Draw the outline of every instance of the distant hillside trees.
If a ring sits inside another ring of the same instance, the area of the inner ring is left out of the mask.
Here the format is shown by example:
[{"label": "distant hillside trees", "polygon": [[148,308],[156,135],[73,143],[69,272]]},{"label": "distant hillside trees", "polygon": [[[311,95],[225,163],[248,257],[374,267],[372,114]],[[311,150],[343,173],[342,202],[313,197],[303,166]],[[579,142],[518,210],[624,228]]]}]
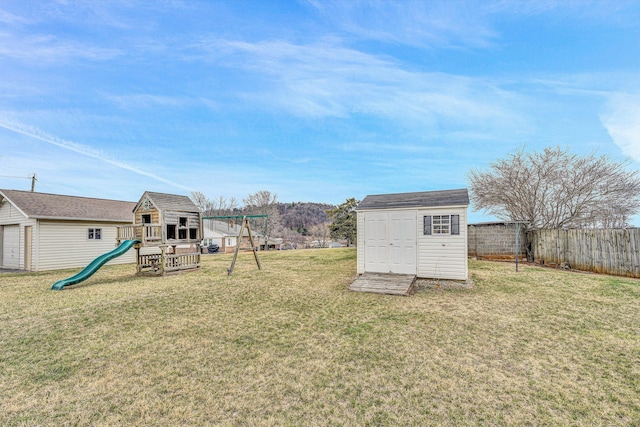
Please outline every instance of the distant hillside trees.
[{"label": "distant hillside trees", "polygon": [[283,203],[278,204],[278,210],[280,215],[282,227],[287,229],[294,230],[304,236],[312,234],[312,229],[319,225],[324,225],[329,221],[327,213],[327,210],[334,208],[335,206],[323,203],[301,202]]},{"label": "distant hillside trees", "polygon": [[263,190],[248,195],[243,201],[244,206],[238,206],[236,198],[227,199],[221,196],[215,199],[209,199],[201,192],[195,191],[191,193],[191,198],[205,216],[238,215],[269,215],[268,219],[259,218],[251,220],[251,228],[266,236],[281,237],[288,241],[304,241],[304,237],[312,237],[318,241],[321,247],[328,243],[329,233],[329,219],[327,214],[328,210],[335,208],[335,205],[323,203],[303,202],[283,203],[278,201],[278,194]]},{"label": "distant hillside trees", "polygon": [[619,228],[628,226],[629,218],[638,212],[640,205],[640,172],[628,170],[629,161],[617,162],[605,156],[588,155],[580,156],[558,147],[549,147],[540,152],[525,152],[523,147],[503,159],[495,160],[485,172],[473,168],[468,175],[471,193],[471,200],[477,210],[482,210],[503,220],[527,221],[531,229],[551,228],[590,227]]}]

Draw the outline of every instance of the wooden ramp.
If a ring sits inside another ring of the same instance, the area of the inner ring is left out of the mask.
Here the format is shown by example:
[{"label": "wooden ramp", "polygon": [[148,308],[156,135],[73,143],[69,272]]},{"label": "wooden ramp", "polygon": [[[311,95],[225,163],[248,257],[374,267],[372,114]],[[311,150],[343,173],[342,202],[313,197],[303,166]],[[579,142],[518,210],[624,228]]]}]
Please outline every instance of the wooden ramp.
[{"label": "wooden ramp", "polygon": [[385,294],[396,295],[409,296],[413,290],[416,279],[416,275],[387,274],[377,273],[366,273],[357,277],[355,281],[349,286],[349,290],[359,292],[365,292]]}]

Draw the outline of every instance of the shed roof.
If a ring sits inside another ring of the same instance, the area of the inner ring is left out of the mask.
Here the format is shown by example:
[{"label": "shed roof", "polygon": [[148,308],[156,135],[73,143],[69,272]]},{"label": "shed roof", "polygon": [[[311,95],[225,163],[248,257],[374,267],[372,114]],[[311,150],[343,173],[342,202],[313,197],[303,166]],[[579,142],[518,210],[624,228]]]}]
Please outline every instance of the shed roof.
[{"label": "shed roof", "polygon": [[186,196],[155,192],[145,191],[139,202],[135,206],[134,210],[137,209],[139,205],[147,196],[154,206],[160,210],[165,211],[194,212],[200,212],[199,208],[196,206],[190,198]]},{"label": "shed roof", "polygon": [[466,188],[463,189],[403,193],[390,194],[372,195],[366,196],[359,204],[356,209],[357,210],[404,208],[438,207],[445,206],[469,206],[469,200],[468,191]]},{"label": "shed roof", "polygon": [[12,204],[27,218],[58,220],[82,220],[116,222],[133,222],[132,210],[137,203],[122,201],[72,196],[16,190],[7,190],[1,189],[0,195]]}]

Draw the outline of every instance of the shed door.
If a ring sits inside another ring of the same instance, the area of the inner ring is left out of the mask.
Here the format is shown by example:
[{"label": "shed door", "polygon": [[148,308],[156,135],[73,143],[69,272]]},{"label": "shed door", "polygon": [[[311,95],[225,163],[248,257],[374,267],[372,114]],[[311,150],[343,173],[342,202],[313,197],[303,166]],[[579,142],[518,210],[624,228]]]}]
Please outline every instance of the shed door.
[{"label": "shed door", "polygon": [[389,267],[391,273],[404,274],[417,274],[416,261],[417,256],[416,233],[416,212],[407,211],[389,213],[389,222],[390,226],[389,241],[390,248]]},{"label": "shed door", "polygon": [[398,212],[378,212],[365,214],[365,271],[381,273],[416,274],[417,270],[416,265],[416,213],[412,211],[402,211]]},{"label": "shed door", "polygon": [[388,262],[388,251],[389,247],[388,234],[388,213],[365,213],[365,271],[370,272],[389,273]]},{"label": "shed door", "polygon": [[5,225],[3,233],[2,256],[2,267],[10,269],[19,269],[20,265],[19,248],[20,248],[19,241],[19,225]]}]

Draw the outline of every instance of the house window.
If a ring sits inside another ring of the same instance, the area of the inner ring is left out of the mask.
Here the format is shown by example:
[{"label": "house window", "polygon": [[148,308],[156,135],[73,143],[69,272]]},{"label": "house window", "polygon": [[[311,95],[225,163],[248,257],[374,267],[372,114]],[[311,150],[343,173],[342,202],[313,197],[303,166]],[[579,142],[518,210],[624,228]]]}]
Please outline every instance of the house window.
[{"label": "house window", "polygon": [[150,224],[151,222],[151,214],[145,214],[141,215],[142,224]]},{"label": "house window", "polygon": [[185,229],[179,229],[178,232],[178,238],[181,240],[186,240],[187,238],[187,230]]},{"label": "house window", "polygon": [[459,215],[427,215],[423,217],[423,235],[460,235]]},{"label": "house window", "polygon": [[88,239],[91,240],[101,240],[101,228],[89,228],[88,231]]},{"label": "house window", "polygon": [[180,227],[186,227],[187,225],[187,218],[185,217],[179,217],[179,223]]},{"label": "house window", "polygon": [[189,228],[189,237],[192,241],[193,240],[197,239],[197,231],[199,231],[195,228],[191,228],[190,230]]}]

